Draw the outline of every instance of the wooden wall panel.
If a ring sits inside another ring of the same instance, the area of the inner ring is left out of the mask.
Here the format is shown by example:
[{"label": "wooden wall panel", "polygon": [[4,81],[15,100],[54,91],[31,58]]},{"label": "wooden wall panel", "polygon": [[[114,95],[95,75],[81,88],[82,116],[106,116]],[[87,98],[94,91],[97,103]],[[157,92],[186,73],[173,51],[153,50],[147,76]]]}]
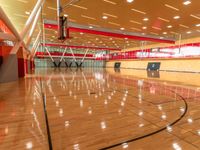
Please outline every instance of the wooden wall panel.
[{"label": "wooden wall panel", "polygon": [[200,59],[156,59],[154,60],[142,60],[124,61],[111,61],[106,63],[106,67],[114,67],[115,62],[121,62],[121,68],[127,68],[142,69],[146,69],[148,64],[148,62],[161,62],[161,65],[160,70],[174,71],[178,71],[195,72],[200,72]]},{"label": "wooden wall panel", "polygon": [[[173,72],[169,72],[161,71],[159,72],[160,76],[159,78],[152,78],[150,79],[157,80],[168,81],[177,83],[178,81],[179,83],[180,84],[192,85],[199,86],[200,84],[200,74],[195,73],[191,73]],[[123,76],[134,77],[139,79],[143,79],[150,78],[147,75],[147,71],[143,70],[127,69],[121,69],[119,73],[119,74]],[[106,68],[106,71],[110,74],[116,75],[116,74],[113,68]]]}]

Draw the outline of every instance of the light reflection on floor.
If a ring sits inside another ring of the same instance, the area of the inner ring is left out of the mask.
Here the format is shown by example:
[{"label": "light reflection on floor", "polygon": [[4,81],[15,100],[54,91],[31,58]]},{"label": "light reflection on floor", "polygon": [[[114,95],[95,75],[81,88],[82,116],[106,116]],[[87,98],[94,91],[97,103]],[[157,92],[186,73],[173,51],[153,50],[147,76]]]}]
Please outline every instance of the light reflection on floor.
[{"label": "light reflection on floor", "polygon": [[[167,126],[167,130],[158,134],[162,134],[166,132],[172,134],[174,126],[169,126],[169,124],[178,119],[182,114],[184,112],[185,106],[180,97],[173,93],[173,87],[167,86],[151,81],[142,80],[128,78],[116,75],[111,75],[105,72],[105,70],[92,70],[94,71],[86,70],[68,70],[64,72],[59,72],[59,78],[51,80],[51,77],[54,77],[54,73],[47,81],[44,81],[45,91],[48,101],[48,110],[51,129],[57,129],[59,124],[60,132],[52,133],[55,149],[64,149],[66,145],[72,148],[76,145],[81,149],[97,149],[102,148],[128,140],[144,136]],[[180,147],[178,143],[174,142],[175,136],[172,136],[173,142],[171,143],[171,147]],[[138,141],[131,143],[126,143],[126,146],[122,145],[122,148],[130,148],[130,145],[134,145]],[[66,139],[68,142],[60,145],[55,144],[62,139]],[[193,118],[189,118],[189,124]],[[54,114],[52,119],[50,114]],[[66,121],[67,123],[67,130],[66,127]]]},{"label": "light reflection on floor", "polygon": [[[75,149],[75,150],[82,149],[100,149],[115,145],[112,149],[157,150],[164,149],[187,150],[200,149],[200,123],[199,119],[200,113],[199,104],[200,91],[194,86],[186,86],[189,85],[178,81],[167,81],[165,77],[162,81],[162,73],[155,72],[151,73],[143,71],[146,77],[137,76],[134,72],[127,74],[123,74],[123,70],[118,71],[111,69],[107,70],[103,69],[62,69],[58,70],[50,69],[46,70],[42,69],[38,69],[35,74],[30,76],[18,83],[19,90],[26,90],[25,94],[21,92],[18,106],[23,105],[23,109],[31,112],[32,117],[25,115],[26,111],[13,110],[12,113],[18,113],[18,122],[12,122],[16,125],[21,126],[26,122],[20,121],[20,117],[25,116],[25,119],[28,123],[26,127],[20,129],[24,135],[21,139],[26,139],[28,133],[24,133],[31,122],[33,127],[32,134],[29,141],[24,142],[24,149],[47,149],[47,138],[41,98],[41,91],[46,95],[47,109],[51,137],[54,150]],[[3,122],[2,128],[7,133],[1,143],[0,148],[9,148],[9,142],[5,140],[9,133],[13,136],[17,136],[17,132],[10,132],[10,127],[12,124],[6,123],[6,127]],[[11,103],[5,100],[11,101],[10,97],[3,95],[4,103],[4,109],[11,109],[8,107],[13,107]],[[181,117],[186,112],[186,105],[182,97],[186,100],[188,107],[188,111],[182,119]],[[36,146],[42,137],[44,142],[40,142],[43,146]],[[3,114],[0,121],[4,121],[7,114]],[[21,89],[20,86],[25,81],[25,86]],[[147,135],[156,132],[159,131],[157,134]],[[143,138],[146,134],[148,137]],[[176,124],[171,124],[178,121]],[[161,132],[159,130],[164,128]]]}]

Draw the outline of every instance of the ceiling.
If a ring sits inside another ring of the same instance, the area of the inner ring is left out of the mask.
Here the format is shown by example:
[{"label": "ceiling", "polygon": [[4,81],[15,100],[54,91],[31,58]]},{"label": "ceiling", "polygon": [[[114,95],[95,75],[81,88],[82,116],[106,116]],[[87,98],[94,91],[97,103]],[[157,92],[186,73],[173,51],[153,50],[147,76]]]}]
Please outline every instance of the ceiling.
[{"label": "ceiling", "polygon": [[[183,5],[183,0],[135,0],[131,3],[129,3],[125,0],[80,0],[80,1],[64,9],[64,14],[69,15],[69,21],[89,26],[106,28],[115,29],[139,33],[143,36],[146,35],[151,35],[168,38],[177,37],[178,34],[182,34],[183,39],[199,36],[200,32],[200,26],[195,26],[200,24],[200,13],[199,0],[192,0],[192,3],[188,5]],[[88,46],[109,47],[118,47],[123,48],[137,47],[140,45],[140,41],[136,41],[124,39],[114,38],[88,34],[73,33],[70,33],[70,37],[74,37],[66,41],[72,45],[84,45]],[[37,0],[11,0],[7,1],[3,0],[0,0],[1,5],[10,18],[13,23],[15,24],[18,31],[21,31],[28,17],[29,13],[33,8]],[[56,20],[56,0],[46,0],[43,11],[43,18],[50,20]],[[58,42],[56,39],[57,34],[56,31],[48,29],[45,30],[47,42]],[[70,0],[61,0],[62,5],[66,4]],[[34,35],[35,37],[39,29],[39,25]],[[180,19],[174,19],[175,16],[180,16]],[[103,19],[102,16],[107,16],[107,19]],[[151,41],[146,44],[153,44]],[[148,17],[148,20],[143,20]]]}]

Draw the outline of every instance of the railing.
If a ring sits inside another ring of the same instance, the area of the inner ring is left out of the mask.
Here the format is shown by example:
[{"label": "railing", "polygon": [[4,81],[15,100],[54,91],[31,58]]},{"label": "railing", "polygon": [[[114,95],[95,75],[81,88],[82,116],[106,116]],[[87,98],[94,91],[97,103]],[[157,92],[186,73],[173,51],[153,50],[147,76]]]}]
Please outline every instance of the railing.
[{"label": "railing", "polygon": [[130,59],[128,60],[135,59],[156,59],[154,58],[158,59],[167,58],[167,59],[174,58],[200,58],[200,43],[189,43],[191,44],[186,44],[179,46],[174,46],[162,48],[145,49],[141,50],[135,50],[124,52],[119,52],[106,55],[105,54],[96,58],[98,60],[125,60]]}]

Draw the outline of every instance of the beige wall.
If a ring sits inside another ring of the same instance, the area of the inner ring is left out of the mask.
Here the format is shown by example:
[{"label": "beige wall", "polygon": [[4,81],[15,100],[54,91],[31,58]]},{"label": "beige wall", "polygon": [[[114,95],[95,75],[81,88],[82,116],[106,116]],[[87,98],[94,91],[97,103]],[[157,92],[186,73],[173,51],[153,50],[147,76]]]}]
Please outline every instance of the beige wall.
[{"label": "beige wall", "polygon": [[106,63],[106,67],[114,67],[115,62],[121,62],[121,68],[127,68],[142,69],[146,69],[148,64],[148,62],[161,62],[161,66],[160,70],[173,71],[178,71],[195,72],[200,72],[200,59],[154,59],[145,60],[131,60],[115,61],[111,61]]},{"label": "beige wall", "polygon": [[[200,58],[188,58],[186,59],[154,59],[136,60],[120,60],[110,61],[106,63],[106,67],[114,67],[114,63],[117,62],[121,62],[121,68],[129,68],[142,69],[146,69],[147,67],[148,62],[161,62],[161,66],[160,70],[175,71],[179,71],[196,72],[200,72]],[[200,42],[200,37],[196,37],[198,38],[192,38],[183,40],[182,39],[180,44],[196,43]],[[171,44],[166,44],[160,43],[158,44],[148,45],[144,48],[146,49],[151,48],[160,47],[175,46]],[[139,47],[133,47],[135,48],[125,49],[122,51],[129,51],[138,50],[141,48]],[[179,45],[179,40],[178,42],[177,40],[175,45]]]},{"label": "beige wall", "polygon": [[[158,78],[152,78],[150,79],[165,81],[169,82],[168,81],[176,83],[177,86],[177,81],[180,84],[191,85],[196,86],[200,86],[200,74],[195,73],[191,73],[171,72],[160,71],[159,73],[160,77]],[[126,69],[121,69],[119,73],[122,76],[128,76],[130,78],[132,77],[141,79],[145,79],[150,78],[147,75],[147,71],[142,70]],[[113,68],[106,68],[106,71],[110,74],[117,75]]]}]

